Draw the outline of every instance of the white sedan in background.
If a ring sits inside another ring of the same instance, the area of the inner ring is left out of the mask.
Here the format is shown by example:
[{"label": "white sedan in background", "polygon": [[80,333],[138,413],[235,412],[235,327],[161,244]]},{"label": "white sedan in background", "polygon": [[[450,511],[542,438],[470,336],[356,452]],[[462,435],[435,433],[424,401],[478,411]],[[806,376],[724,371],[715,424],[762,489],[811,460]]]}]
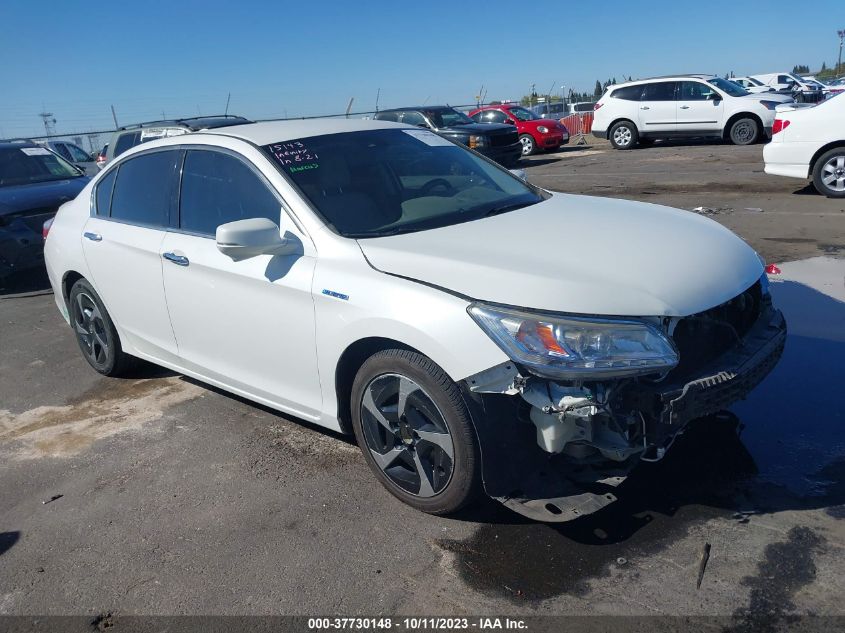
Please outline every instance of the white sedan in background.
[{"label": "white sedan in background", "polygon": [[821,194],[833,198],[845,198],[845,98],[837,95],[816,105],[782,105],[777,107],[772,140],[763,150],[765,173],[803,179],[811,178],[815,187]]},{"label": "white sedan in background", "polygon": [[119,375],[139,357],[328,428],[353,433],[374,475],[396,497],[422,511],[441,514],[457,511],[482,490],[518,512],[541,520],[569,521],[614,502],[614,489],[641,460],[659,460],[688,423],[726,407],[749,392],[778,362],[786,335],[783,317],[772,305],[761,260],[745,242],[718,223],[691,213],[643,203],[548,193],[468,149],[421,128],[381,121],[314,120],[235,126],[143,143],[110,162],[76,199],[60,208],[45,244],[47,267],[57,303],[90,366],[104,375]]}]

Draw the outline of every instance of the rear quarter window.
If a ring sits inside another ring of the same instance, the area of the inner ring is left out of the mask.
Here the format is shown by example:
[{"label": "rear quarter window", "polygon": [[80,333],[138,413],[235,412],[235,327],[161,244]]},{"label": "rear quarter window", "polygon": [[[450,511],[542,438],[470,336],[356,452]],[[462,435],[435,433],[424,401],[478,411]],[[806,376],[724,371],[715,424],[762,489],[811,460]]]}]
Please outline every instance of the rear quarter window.
[{"label": "rear quarter window", "polygon": [[114,158],[136,145],[140,142],[140,132],[132,132],[120,135],[115,145],[114,154]]},{"label": "rear quarter window", "polygon": [[621,99],[631,101],[639,101],[641,98],[643,87],[640,85],[635,85],[633,86],[626,86],[613,90],[610,95],[611,98]]},{"label": "rear quarter window", "polygon": [[116,169],[110,172],[101,179],[96,188],[95,199],[95,213],[99,216],[109,216],[110,206],[112,193],[117,171]]}]

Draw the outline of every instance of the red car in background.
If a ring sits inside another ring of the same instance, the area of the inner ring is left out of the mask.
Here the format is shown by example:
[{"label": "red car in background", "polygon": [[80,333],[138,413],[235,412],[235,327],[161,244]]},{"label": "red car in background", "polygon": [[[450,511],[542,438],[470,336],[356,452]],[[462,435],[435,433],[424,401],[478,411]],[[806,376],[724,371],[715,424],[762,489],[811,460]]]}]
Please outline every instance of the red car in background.
[{"label": "red car in background", "polygon": [[553,151],[569,141],[569,133],[565,126],[554,120],[541,118],[527,108],[517,104],[487,105],[470,112],[469,117],[479,123],[509,123],[516,126],[522,146],[522,156],[532,155],[539,150]]}]

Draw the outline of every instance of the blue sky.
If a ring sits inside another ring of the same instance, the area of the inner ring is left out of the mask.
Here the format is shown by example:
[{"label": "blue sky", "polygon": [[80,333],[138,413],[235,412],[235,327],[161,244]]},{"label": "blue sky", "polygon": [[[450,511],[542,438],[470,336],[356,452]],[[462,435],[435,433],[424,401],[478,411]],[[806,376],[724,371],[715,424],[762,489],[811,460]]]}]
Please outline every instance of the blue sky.
[{"label": "blue sky", "polygon": [[353,111],[373,109],[379,87],[381,108],[413,103],[471,103],[483,84],[489,99],[520,98],[534,83],[540,93],[565,87],[591,91],[597,78],[639,77],[677,72],[756,73],[790,70],[796,64],[835,63],[838,50],[837,29],[845,27],[845,10],[840,0],[823,0],[801,5],[791,1],[686,3],[677,1],[625,2],[502,1],[346,2],[170,1],[79,3],[0,0],[0,86],[0,137],[44,133],[38,114],[44,108],[54,113],[58,133],[111,128],[110,104],[115,106],[120,124],[158,118],[223,112],[228,92],[232,92],[230,112],[254,118],[340,113],[354,96]]}]

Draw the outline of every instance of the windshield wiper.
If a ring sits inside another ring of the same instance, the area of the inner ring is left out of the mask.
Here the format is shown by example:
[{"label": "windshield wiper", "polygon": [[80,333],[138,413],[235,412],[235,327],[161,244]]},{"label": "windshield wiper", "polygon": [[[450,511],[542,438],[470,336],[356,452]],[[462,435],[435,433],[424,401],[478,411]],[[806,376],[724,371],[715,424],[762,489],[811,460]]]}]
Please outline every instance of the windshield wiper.
[{"label": "windshield wiper", "polygon": [[512,203],[494,207],[486,211],[482,217],[489,217],[501,214],[535,204],[534,202],[519,202],[517,203]]}]

